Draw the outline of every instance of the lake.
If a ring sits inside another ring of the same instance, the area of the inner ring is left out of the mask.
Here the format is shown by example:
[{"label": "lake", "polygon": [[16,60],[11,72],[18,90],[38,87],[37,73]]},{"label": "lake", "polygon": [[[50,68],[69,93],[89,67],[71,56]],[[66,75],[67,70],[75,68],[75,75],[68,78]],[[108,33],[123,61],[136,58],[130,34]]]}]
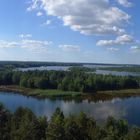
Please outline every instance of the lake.
[{"label": "lake", "polygon": [[38,99],[31,97],[29,97],[18,94],[4,92],[0,92],[0,102],[3,103],[6,108],[13,112],[20,106],[27,107],[31,109],[36,115],[41,116],[39,115],[44,115],[48,116],[49,119],[50,117],[57,107],[58,107],[63,111],[65,115],[74,114],[76,114],[82,111],[86,113],[87,115],[94,116],[95,119],[100,123],[105,121],[105,120],[108,116],[112,116],[116,118],[117,119],[121,118],[126,119],[129,123],[130,125],[134,124],[140,126],[140,118],[139,120],[140,112],[140,97],[134,97],[123,99],[119,99],[119,98],[111,100],[105,101],[99,101],[93,102],[95,101],[88,102],[88,100],[84,100],[80,102],[76,102],[75,100],[68,101],[57,99],[58,100],[42,99]]}]

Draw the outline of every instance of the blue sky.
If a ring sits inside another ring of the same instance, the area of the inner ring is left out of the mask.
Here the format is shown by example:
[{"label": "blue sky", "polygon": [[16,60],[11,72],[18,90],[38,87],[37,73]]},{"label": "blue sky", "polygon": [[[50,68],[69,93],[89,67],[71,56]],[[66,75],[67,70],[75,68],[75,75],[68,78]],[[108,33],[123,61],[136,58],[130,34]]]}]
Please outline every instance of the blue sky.
[{"label": "blue sky", "polygon": [[35,61],[50,61],[73,62],[80,62],[103,63],[123,63],[140,64],[140,48],[139,39],[140,33],[139,29],[140,21],[139,15],[140,11],[139,12],[140,1],[136,0],[74,0],[76,1],[68,0],[11,0],[13,1],[5,0],[1,0],[0,9],[0,60],[12,60]]}]

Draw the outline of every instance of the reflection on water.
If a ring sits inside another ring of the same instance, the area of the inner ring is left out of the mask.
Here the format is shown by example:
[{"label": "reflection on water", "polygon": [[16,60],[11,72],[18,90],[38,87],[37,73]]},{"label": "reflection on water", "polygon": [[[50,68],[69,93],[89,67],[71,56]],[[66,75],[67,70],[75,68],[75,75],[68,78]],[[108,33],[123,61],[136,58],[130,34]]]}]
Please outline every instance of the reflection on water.
[{"label": "reflection on water", "polygon": [[87,115],[94,116],[97,121],[99,122],[103,122],[108,116],[112,116],[118,119],[119,118],[124,118],[128,120],[129,124],[135,124],[140,126],[140,122],[139,118],[140,114],[140,97],[135,98],[121,99],[114,99],[110,101],[88,102],[88,100],[84,100],[80,102],[76,102],[73,100],[69,101],[59,100],[53,100],[47,99],[41,100],[30,97],[23,96],[23,95],[8,93],[0,92],[0,102],[4,104],[6,108],[13,112],[20,106],[27,107],[31,109],[36,115],[44,115],[48,116],[49,119],[50,117],[57,107],[60,107],[63,111],[65,115],[74,114],[76,114],[82,111],[86,113]]}]

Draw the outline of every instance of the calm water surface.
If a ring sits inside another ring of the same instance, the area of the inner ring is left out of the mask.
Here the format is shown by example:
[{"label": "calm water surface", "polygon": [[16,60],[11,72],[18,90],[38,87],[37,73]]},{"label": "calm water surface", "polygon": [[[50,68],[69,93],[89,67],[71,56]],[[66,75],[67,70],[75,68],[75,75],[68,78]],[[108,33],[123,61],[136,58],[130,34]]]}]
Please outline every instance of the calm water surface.
[{"label": "calm water surface", "polygon": [[77,102],[73,100],[69,101],[59,100],[60,99],[55,100],[45,99],[41,100],[30,97],[27,97],[22,95],[10,93],[2,92],[0,92],[0,102],[3,103],[6,108],[13,112],[20,106],[27,107],[31,109],[36,115],[44,115],[48,116],[49,119],[50,117],[57,107],[61,108],[65,115],[74,114],[76,114],[82,111],[86,113],[87,115],[94,116],[95,119],[99,122],[103,122],[108,116],[112,116],[118,119],[121,118],[127,119],[130,125],[134,124],[140,126],[140,118],[139,120],[140,114],[140,97],[133,97],[125,99],[116,99],[109,101],[88,102],[88,100],[84,100],[81,102]]},{"label": "calm water surface", "polygon": [[96,73],[97,74],[108,75],[121,76],[140,76],[140,73],[132,72],[123,72],[125,71],[121,72],[114,71],[104,70],[96,70],[95,74]]},{"label": "calm water surface", "polygon": [[22,71],[33,71],[37,70],[41,71],[46,70],[57,70],[55,71],[63,70],[61,71],[66,71],[72,66],[40,66],[42,67],[37,67],[23,68],[17,68],[17,70]]}]

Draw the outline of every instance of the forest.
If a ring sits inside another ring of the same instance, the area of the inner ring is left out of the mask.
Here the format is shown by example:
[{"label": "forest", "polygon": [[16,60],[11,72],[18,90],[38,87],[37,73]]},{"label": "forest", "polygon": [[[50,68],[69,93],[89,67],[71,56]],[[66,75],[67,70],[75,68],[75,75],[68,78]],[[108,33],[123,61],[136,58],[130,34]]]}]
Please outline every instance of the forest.
[{"label": "forest", "polygon": [[13,113],[9,112],[1,103],[0,106],[0,140],[139,140],[140,136],[140,128],[135,126],[129,127],[127,121],[120,119],[117,120],[112,117],[108,117],[104,124],[103,125],[99,125],[93,117],[88,116],[84,113],[82,112],[76,115],[64,116],[63,112],[58,108],[56,110],[50,119],[46,119],[48,118],[44,116],[36,116],[30,109],[26,108],[20,107]]},{"label": "forest", "polygon": [[8,69],[2,69],[4,70],[0,70],[0,85],[17,85],[23,87],[35,89],[56,89],[64,91],[72,91],[88,93],[94,93],[98,91],[112,90],[125,89],[135,89],[140,87],[140,77],[119,76],[105,75],[98,75],[91,73],[86,73],[80,70],[72,71],[36,71],[29,71],[25,72],[19,71],[15,71]]}]

